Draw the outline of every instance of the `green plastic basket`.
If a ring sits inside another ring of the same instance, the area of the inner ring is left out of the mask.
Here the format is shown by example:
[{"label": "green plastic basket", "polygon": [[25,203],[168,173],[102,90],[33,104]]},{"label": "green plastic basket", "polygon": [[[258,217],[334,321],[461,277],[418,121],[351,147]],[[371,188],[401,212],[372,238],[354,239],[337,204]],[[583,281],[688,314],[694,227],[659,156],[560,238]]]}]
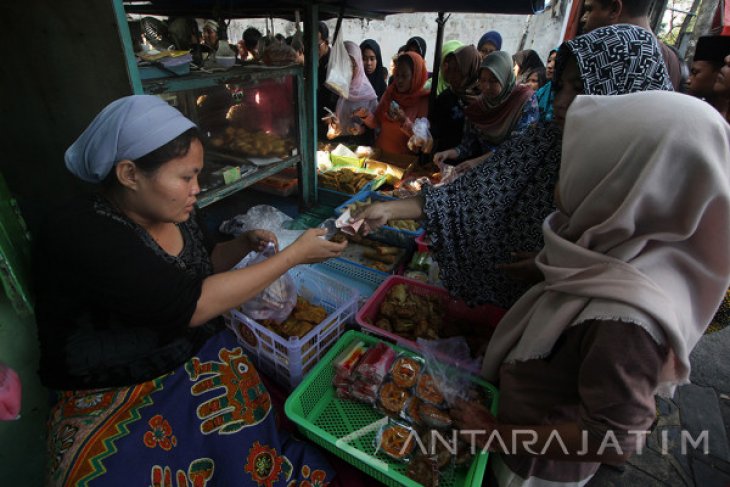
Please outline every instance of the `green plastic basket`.
[{"label": "green plastic basket", "polygon": [[[285,404],[285,411],[288,417],[297,424],[305,437],[388,486],[417,486],[421,485],[406,476],[407,465],[396,461],[381,453],[375,453],[374,440],[378,428],[388,419],[369,405],[337,398],[332,383],[334,372],[332,364],[340,352],[357,339],[371,345],[381,342],[378,338],[355,331],[348,331],[335,344],[319,363],[292,393]],[[451,467],[442,472],[439,485],[443,487],[481,487],[489,454],[485,452],[477,455],[468,469]],[[474,383],[486,389],[492,401],[491,412],[497,414],[498,390],[491,385],[477,378],[472,378]],[[414,355],[411,351],[389,344],[397,351]]]}]

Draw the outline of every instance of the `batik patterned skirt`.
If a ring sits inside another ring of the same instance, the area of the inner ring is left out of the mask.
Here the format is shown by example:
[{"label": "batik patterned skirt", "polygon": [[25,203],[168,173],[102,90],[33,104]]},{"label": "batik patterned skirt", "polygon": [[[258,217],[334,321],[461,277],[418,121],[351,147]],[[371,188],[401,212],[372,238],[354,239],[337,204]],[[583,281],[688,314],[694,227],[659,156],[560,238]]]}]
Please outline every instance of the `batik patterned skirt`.
[{"label": "batik patterned skirt", "polygon": [[153,380],[130,387],[61,392],[58,402],[52,409],[49,421],[49,460],[48,485],[185,487],[224,486],[326,486],[334,474],[324,457],[313,445],[296,440],[278,429],[270,397],[256,370],[230,331],[225,330],[212,337],[196,356],[172,372]]}]

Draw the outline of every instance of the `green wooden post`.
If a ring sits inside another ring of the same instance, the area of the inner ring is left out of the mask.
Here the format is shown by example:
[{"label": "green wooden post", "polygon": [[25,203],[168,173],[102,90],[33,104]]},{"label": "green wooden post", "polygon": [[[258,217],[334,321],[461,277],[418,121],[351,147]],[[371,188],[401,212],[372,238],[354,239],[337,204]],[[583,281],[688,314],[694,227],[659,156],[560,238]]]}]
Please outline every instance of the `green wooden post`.
[{"label": "green wooden post", "polygon": [[318,52],[318,4],[307,3],[305,11],[304,32],[305,56],[305,78],[303,87],[299,89],[300,100],[305,102],[299,106],[305,110],[304,122],[300,128],[301,136],[302,162],[300,171],[302,202],[307,207],[315,205],[317,201],[317,179],[316,162],[317,140],[317,97],[319,57]]},{"label": "green wooden post", "polygon": [[124,52],[125,61],[131,87],[134,94],[144,94],[142,86],[141,80],[134,53],[133,44],[123,4],[123,0],[112,0],[113,4],[114,12],[117,21],[116,24]]}]

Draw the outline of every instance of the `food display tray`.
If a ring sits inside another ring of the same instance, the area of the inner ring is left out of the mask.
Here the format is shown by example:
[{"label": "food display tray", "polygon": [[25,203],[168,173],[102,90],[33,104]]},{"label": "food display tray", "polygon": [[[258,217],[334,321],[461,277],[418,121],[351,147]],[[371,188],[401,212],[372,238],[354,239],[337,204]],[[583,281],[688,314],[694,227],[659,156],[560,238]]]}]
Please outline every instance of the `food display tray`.
[{"label": "food display tray", "polygon": [[[385,416],[367,404],[337,398],[332,382],[334,375],[333,363],[339,354],[354,341],[361,341],[371,346],[381,341],[376,337],[349,330],[337,342],[299,386],[293,391],[285,405],[286,414],[299,428],[305,437],[388,486],[403,486],[416,487],[421,485],[406,476],[407,465],[375,452],[374,438],[378,429],[386,420]],[[482,485],[488,457],[487,451],[475,455],[469,468],[450,468],[441,472],[439,485],[443,487],[477,487]],[[493,414],[497,415],[498,391],[492,385],[473,376],[468,377],[478,387],[485,389],[491,401],[490,408]],[[396,345],[392,347],[398,352],[410,353]]]},{"label": "food display tray", "polygon": [[[401,276],[389,276],[359,310],[356,316],[357,323],[366,331],[385,337],[401,346],[414,350],[419,350],[418,344],[414,341],[392,332],[385,331],[375,325],[380,307],[384,301],[389,290],[399,284],[404,284],[410,292],[422,296],[434,296],[440,299],[444,308],[444,321],[457,320],[472,323],[476,326],[483,326],[495,328],[506,312],[504,309],[490,305],[483,305],[471,308],[464,301],[451,297],[446,289]],[[443,361],[449,361],[446,356]]]},{"label": "food display tray", "polygon": [[329,313],[324,320],[301,338],[296,337],[284,338],[234,308],[224,315],[224,320],[237,336],[238,340],[258,368],[288,390],[293,389],[319,361],[325,353],[344,332],[347,324],[353,322],[359,299],[358,291],[347,285],[308,266],[302,265],[289,271],[296,284],[298,295],[314,305],[323,307]]}]

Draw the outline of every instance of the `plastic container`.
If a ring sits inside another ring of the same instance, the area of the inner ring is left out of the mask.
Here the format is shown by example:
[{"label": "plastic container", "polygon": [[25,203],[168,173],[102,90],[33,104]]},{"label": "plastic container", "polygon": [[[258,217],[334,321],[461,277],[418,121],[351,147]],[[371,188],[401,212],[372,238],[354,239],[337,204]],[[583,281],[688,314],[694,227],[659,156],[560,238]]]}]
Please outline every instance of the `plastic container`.
[{"label": "plastic container", "polygon": [[421,253],[425,253],[429,252],[430,248],[430,239],[426,233],[423,233],[417,237],[416,237],[415,241],[417,248],[417,252]]},{"label": "plastic container", "polygon": [[[495,328],[507,310],[491,305],[483,305],[472,308],[462,301],[451,297],[446,289],[427,284],[400,276],[389,276],[361,308],[356,315],[357,323],[364,329],[371,333],[386,337],[396,343],[412,350],[419,350],[416,342],[403,337],[395,333],[385,331],[375,325],[379,309],[390,289],[399,284],[405,284],[410,292],[423,296],[435,296],[441,299],[444,310],[444,321],[451,319],[472,323],[476,326],[487,326]],[[444,362],[449,362],[448,358],[444,357]]]},{"label": "plastic container", "polygon": [[279,384],[290,390],[302,381],[303,377],[316,365],[325,353],[344,332],[346,324],[353,322],[357,310],[359,295],[358,291],[308,266],[299,266],[290,271],[297,286],[298,295],[315,305],[324,307],[328,314],[327,318],[301,338],[294,337],[287,339],[266,328],[237,310],[230,310],[225,319],[227,324],[236,334],[241,344],[246,350],[256,366]]},{"label": "plastic container", "polygon": [[[393,245],[406,248],[411,245],[415,238],[424,233],[424,229],[420,228],[415,231],[411,231],[392,227],[385,225],[367,237]],[[394,201],[396,198],[383,195],[377,192],[364,189],[336,208],[335,209],[335,214],[340,215],[351,205],[357,202],[364,201],[369,198],[371,202],[382,201]]]},{"label": "plastic container", "polygon": [[[379,338],[354,331],[347,331],[290,396],[285,405],[285,412],[290,419],[297,424],[305,437],[388,486],[417,486],[421,485],[406,476],[407,465],[375,451],[374,438],[380,427],[389,420],[370,405],[337,398],[332,383],[335,372],[332,365],[339,353],[357,339],[371,346],[379,342]],[[482,486],[488,456],[488,452],[477,454],[468,468],[455,469],[451,467],[442,471],[439,485],[443,487]],[[485,389],[491,401],[490,409],[493,414],[497,415],[498,392],[493,386],[475,377],[469,379],[479,387]],[[398,347],[393,347],[399,352],[408,352]]]},{"label": "plastic container", "polygon": [[152,65],[148,66],[139,66],[140,79],[143,80],[179,76],[188,75],[190,71],[190,67],[189,63],[166,67],[166,69],[163,69],[157,66]]}]

